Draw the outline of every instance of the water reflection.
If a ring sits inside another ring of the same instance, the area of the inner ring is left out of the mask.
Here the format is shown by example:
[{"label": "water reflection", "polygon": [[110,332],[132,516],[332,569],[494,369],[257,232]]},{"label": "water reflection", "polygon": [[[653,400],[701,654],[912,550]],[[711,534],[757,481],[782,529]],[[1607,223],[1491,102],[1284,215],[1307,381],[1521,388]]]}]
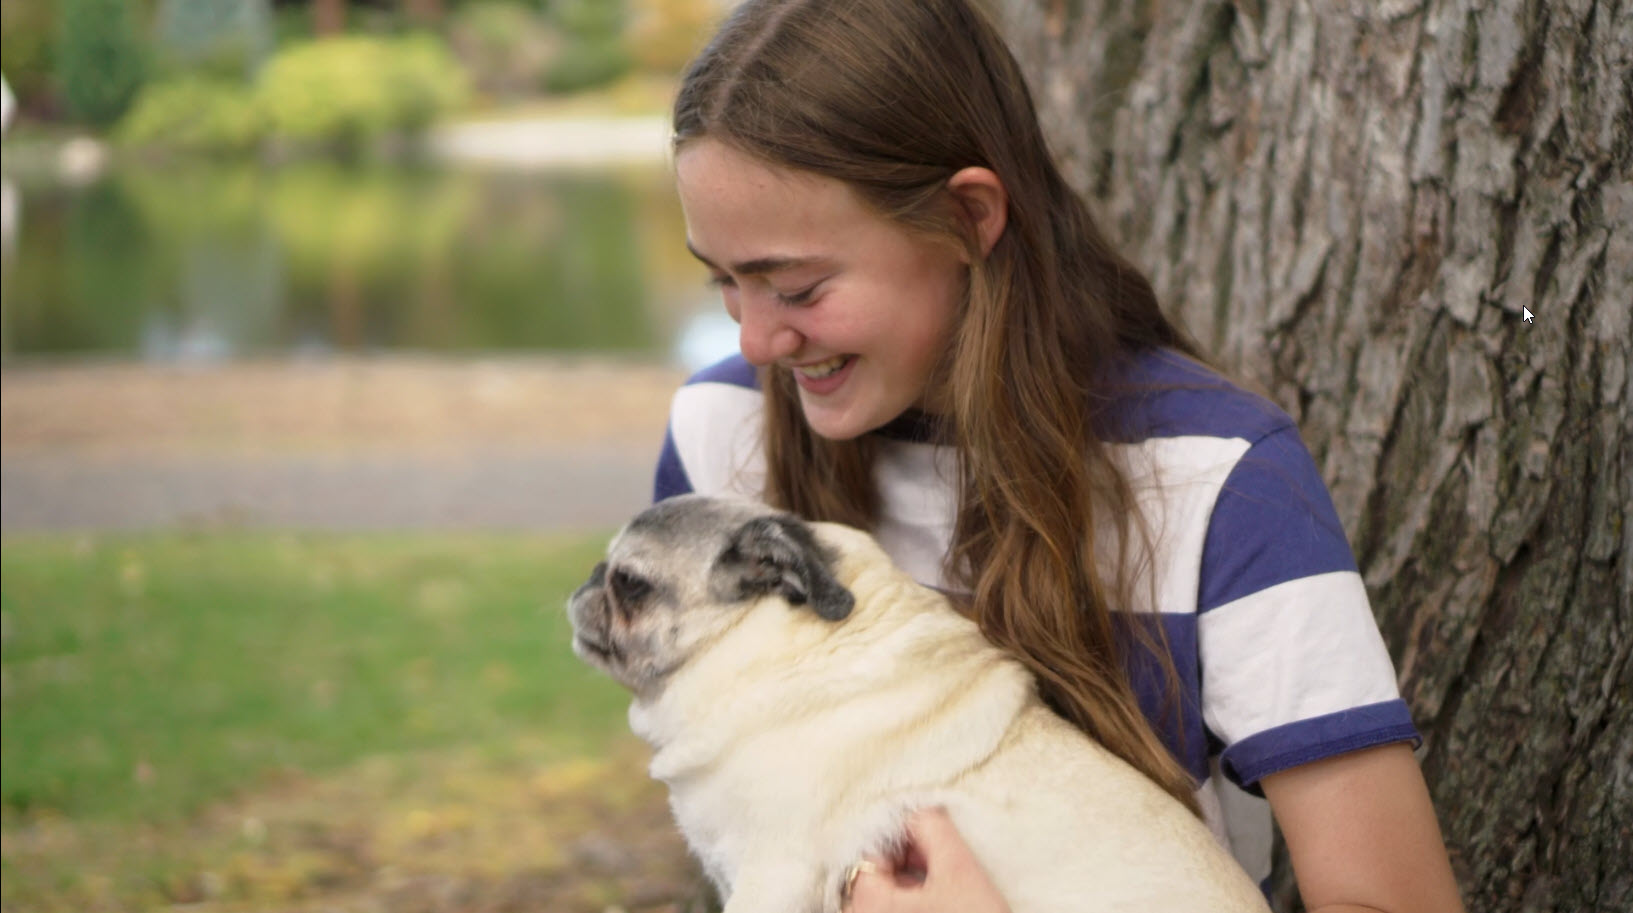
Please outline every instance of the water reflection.
[{"label": "water reflection", "polygon": [[415,349],[446,352],[595,351],[662,357],[691,315],[719,313],[701,282],[703,273],[684,253],[684,226],[668,178],[660,170],[598,174],[493,173],[397,167],[359,168],[313,163],[276,169],[212,168],[115,174],[83,187],[23,187],[15,250],[5,257],[0,349],[4,359],[93,355],[172,361],[218,360],[254,355]]}]

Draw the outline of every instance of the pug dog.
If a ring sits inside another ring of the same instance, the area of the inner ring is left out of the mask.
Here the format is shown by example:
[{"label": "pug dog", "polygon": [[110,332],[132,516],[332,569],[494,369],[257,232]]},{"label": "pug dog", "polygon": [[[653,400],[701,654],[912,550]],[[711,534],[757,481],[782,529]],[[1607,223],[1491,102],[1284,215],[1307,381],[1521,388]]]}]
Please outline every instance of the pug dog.
[{"label": "pug dog", "polygon": [[575,652],[631,690],[630,725],[654,750],[649,773],[667,785],[677,826],[725,900],[725,913],[839,913],[848,873],[863,856],[899,854],[907,817],[920,808],[942,805],[1013,911],[1264,912],[1266,900],[1202,822],[1155,784],[1046,708],[1025,666],[990,644],[942,595],[901,573],[870,536],[853,528],[801,520],[754,503],[690,495],[665,500],[634,517],[569,602]]}]

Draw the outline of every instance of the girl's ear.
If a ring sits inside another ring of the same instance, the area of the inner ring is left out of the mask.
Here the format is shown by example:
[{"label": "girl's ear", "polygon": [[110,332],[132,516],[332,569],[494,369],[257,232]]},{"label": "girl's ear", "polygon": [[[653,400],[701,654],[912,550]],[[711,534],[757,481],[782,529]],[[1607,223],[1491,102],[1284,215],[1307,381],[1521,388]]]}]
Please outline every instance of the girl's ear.
[{"label": "girl's ear", "polygon": [[989,254],[1007,226],[1007,192],[996,173],[984,167],[965,167],[949,178],[947,184],[973,231],[983,259]]}]

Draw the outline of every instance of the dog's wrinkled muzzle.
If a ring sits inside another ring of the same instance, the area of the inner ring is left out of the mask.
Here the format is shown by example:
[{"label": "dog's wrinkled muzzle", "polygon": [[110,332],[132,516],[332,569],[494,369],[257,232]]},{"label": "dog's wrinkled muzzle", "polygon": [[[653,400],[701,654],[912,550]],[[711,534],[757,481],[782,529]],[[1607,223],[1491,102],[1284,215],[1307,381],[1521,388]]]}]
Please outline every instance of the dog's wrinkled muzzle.
[{"label": "dog's wrinkled muzzle", "polygon": [[597,564],[589,579],[569,598],[568,609],[569,619],[574,629],[573,649],[577,655],[593,664],[607,666],[619,661],[621,656],[611,628],[612,614],[605,583],[606,563]]}]

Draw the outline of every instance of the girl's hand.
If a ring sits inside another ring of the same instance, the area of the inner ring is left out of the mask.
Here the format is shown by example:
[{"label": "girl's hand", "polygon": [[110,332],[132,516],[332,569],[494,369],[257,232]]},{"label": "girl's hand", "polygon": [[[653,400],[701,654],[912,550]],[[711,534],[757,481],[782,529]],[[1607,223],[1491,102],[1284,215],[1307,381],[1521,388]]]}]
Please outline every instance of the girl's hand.
[{"label": "girl's hand", "polygon": [[874,868],[864,867],[855,877],[844,913],[1009,913],[1008,906],[943,809],[938,807],[917,811],[907,822],[907,844],[899,859],[869,858]]}]

